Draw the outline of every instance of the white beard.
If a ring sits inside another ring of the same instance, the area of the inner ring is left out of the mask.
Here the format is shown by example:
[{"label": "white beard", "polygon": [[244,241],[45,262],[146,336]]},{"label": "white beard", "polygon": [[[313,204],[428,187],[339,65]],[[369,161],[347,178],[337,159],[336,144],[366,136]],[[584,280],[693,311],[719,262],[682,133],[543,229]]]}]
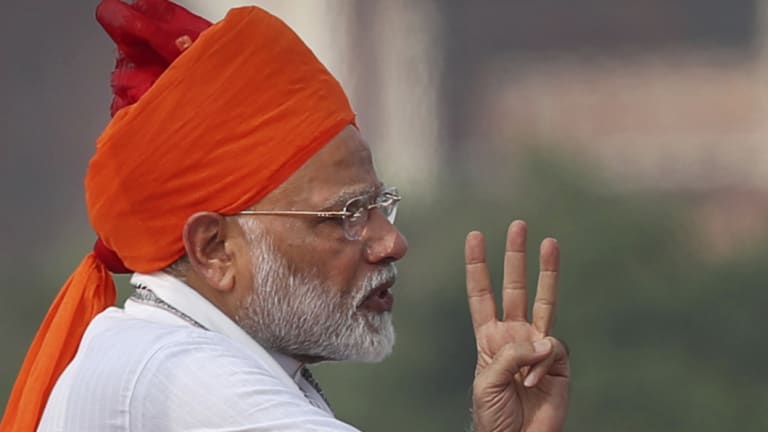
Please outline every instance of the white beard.
[{"label": "white beard", "polygon": [[240,307],[235,321],[255,340],[267,348],[294,357],[302,356],[330,360],[348,360],[368,362],[379,362],[392,352],[395,336],[390,312],[379,313],[358,308],[366,296],[376,287],[396,277],[396,267],[392,263],[367,276],[362,284],[346,295],[340,290],[321,282],[313,272],[301,273],[290,264],[275,248],[271,238],[253,218],[240,218],[239,222],[252,246],[251,254],[254,261],[254,285],[252,294]]}]

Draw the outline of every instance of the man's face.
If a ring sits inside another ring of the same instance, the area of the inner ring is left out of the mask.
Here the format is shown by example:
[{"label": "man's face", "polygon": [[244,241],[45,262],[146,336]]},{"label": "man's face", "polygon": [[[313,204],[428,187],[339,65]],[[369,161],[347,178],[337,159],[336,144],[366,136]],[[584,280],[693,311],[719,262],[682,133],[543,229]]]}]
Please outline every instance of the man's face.
[{"label": "man's face", "polygon": [[[372,210],[360,240],[347,239],[340,220],[315,217],[287,216],[242,216],[240,222],[250,247],[251,265],[247,270],[250,289],[238,310],[237,321],[255,339],[268,347],[292,356],[313,359],[379,361],[391,351],[395,338],[391,322],[392,295],[390,289],[396,275],[394,262],[403,257],[407,249],[404,237],[385,217],[380,210]],[[353,197],[381,192],[382,186],[374,170],[369,149],[355,128],[347,127],[288,180],[254,208],[261,210],[302,210],[339,211]]]}]

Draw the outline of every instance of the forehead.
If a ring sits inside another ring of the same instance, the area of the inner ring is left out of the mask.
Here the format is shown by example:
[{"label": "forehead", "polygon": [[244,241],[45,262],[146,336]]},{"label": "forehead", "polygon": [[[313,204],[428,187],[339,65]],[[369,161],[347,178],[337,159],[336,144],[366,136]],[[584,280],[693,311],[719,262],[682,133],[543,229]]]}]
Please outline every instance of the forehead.
[{"label": "forehead", "polygon": [[348,126],[335,137],[272,194],[287,204],[304,206],[311,205],[319,208],[332,205],[339,201],[371,191],[379,187],[380,183],[374,168],[370,149],[356,128]]}]

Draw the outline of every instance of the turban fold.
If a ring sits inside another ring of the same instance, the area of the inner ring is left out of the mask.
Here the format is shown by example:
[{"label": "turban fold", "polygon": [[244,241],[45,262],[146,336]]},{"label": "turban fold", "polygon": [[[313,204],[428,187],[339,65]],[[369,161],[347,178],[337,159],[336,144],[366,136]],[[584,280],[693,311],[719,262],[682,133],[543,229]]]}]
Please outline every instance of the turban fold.
[{"label": "turban fold", "polygon": [[[114,252],[128,268],[145,273],[161,270],[185,254],[181,232],[188,217],[201,210],[230,215],[254,205],[294,173],[344,127],[354,123],[355,116],[340,85],[293,31],[277,18],[254,6],[231,10],[224,20],[208,29],[167,68],[135,104],[129,105],[141,89],[125,93],[129,99],[118,99],[118,88],[113,108],[120,108],[98,140],[86,174],[85,187],[89,218],[103,245]],[[57,378],[74,356],[85,328],[94,316],[114,303],[115,289],[111,274],[93,252],[87,255],[59,292],[29,350],[9,400],[0,430],[19,432],[34,431]],[[130,62],[122,64],[131,72]]]}]

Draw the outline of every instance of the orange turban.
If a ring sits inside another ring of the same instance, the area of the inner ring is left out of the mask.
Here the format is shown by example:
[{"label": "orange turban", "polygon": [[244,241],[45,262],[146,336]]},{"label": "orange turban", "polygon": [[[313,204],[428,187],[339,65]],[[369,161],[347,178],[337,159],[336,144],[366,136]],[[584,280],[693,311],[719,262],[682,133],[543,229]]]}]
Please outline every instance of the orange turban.
[{"label": "orange turban", "polygon": [[[354,123],[354,115],[341,86],[304,44],[282,21],[256,7],[233,9],[224,20],[209,29],[167,69],[136,104],[119,110],[99,139],[85,179],[86,201],[91,223],[105,245],[117,253],[127,267],[142,273],[161,270],[185,254],[181,232],[188,217],[201,210],[232,214],[252,206],[276,188],[346,126]],[[35,429],[53,386],[74,355],[82,335],[93,316],[115,303],[115,288],[110,273],[92,252],[85,258],[60,291],[29,350],[7,406],[0,431],[27,432]]]}]

